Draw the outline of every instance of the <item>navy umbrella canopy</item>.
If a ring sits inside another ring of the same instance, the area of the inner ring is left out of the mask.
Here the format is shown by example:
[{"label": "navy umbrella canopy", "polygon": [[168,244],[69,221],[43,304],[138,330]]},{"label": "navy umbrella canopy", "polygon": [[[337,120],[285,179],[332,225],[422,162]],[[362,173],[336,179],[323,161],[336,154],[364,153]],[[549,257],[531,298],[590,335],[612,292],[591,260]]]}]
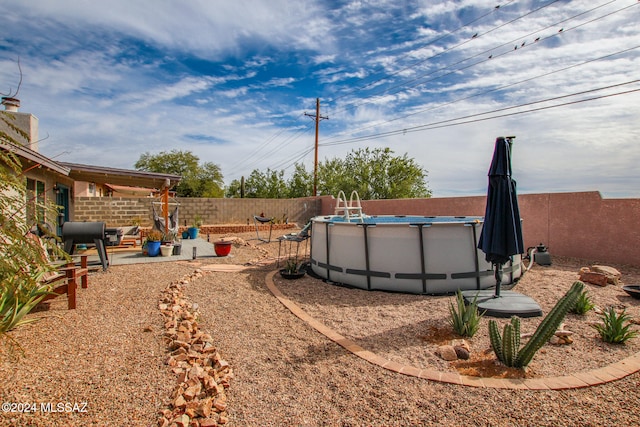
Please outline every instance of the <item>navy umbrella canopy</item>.
[{"label": "navy umbrella canopy", "polygon": [[[477,300],[478,310],[489,316],[502,317],[509,317],[513,316],[526,317],[542,316],[542,309],[531,297],[508,290],[501,295],[501,286],[503,275],[503,265],[511,260],[512,256],[524,253],[521,222],[516,191],[516,184],[511,175],[511,143],[514,137],[500,137],[496,139],[493,158],[489,171],[489,182],[485,215],[483,227],[477,247],[484,252],[486,260],[492,263],[495,268],[495,275],[496,283],[495,290],[463,291],[463,296],[467,304]],[[515,268],[512,261],[510,269]]]},{"label": "navy umbrella canopy", "polygon": [[492,162],[489,171],[489,182],[485,215],[483,227],[477,247],[485,253],[487,261],[499,265],[506,263],[512,255],[524,253],[521,222],[516,190],[516,182],[512,179],[511,158],[511,138],[498,137],[496,141]]}]

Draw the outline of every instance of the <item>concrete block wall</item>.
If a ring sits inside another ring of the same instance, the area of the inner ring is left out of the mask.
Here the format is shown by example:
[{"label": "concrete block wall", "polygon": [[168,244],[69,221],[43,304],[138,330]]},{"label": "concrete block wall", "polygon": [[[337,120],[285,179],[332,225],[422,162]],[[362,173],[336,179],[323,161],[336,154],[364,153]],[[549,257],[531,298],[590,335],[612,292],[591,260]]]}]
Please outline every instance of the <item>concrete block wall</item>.
[{"label": "concrete block wall", "polygon": [[[285,199],[225,199],[191,198],[178,198],[170,200],[169,213],[173,212],[176,202],[179,206],[178,219],[180,226],[191,226],[197,214],[201,217],[203,225],[228,224],[249,224],[253,227],[253,216],[262,214],[266,217],[275,218],[275,223],[296,223],[302,227],[312,217],[318,214],[320,207],[320,201],[313,198]],[[91,197],[76,197],[75,201],[73,221],[103,221],[110,227],[130,226],[136,222],[145,227],[153,224],[153,205],[158,215],[162,216],[162,207],[158,199],[143,198]]]}]

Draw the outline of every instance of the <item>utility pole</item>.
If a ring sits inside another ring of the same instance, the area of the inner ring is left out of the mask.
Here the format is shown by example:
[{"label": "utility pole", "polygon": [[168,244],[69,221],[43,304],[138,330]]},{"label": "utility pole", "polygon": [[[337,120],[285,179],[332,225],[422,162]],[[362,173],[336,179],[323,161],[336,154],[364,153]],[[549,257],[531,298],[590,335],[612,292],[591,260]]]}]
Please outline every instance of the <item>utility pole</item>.
[{"label": "utility pole", "polygon": [[328,116],[320,116],[320,100],[318,97],[316,100],[316,111],[315,115],[304,112],[306,116],[313,117],[315,120],[315,150],[314,167],[313,190],[313,197],[317,196],[317,184],[318,180],[317,176],[318,162],[318,151],[319,129],[319,123],[321,119],[328,119]]}]

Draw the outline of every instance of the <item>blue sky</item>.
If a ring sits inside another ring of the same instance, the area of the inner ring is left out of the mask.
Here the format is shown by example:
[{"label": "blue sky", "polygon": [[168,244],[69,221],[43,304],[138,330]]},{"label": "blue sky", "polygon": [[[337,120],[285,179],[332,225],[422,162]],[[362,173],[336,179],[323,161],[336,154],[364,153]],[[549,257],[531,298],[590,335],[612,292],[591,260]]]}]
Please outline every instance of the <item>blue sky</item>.
[{"label": "blue sky", "polygon": [[488,169],[496,136],[514,135],[513,168],[520,193],[599,191],[606,197],[640,197],[640,25],[639,0],[515,1],[420,1],[386,0],[372,1],[204,0],[162,1],[0,0],[0,15],[3,19],[0,47],[0,90],[4,95],[18,87],[18,57],[23,71],[20,111],[34,113],[40,122],[40,151],[55,160],[131,169],[142,153],[188,149],[203,161],[219,164],[227,184],[256,169],[292,170],[296,161],[313,170],[314,122],[305,112],[314,115],[316,98],[320,98],[322,120],[320,126],[319,160],[341,157],[353,149],[389,147],[399,156],[406,154],[428,171],[428,184],[436,197],[486,194]]}]

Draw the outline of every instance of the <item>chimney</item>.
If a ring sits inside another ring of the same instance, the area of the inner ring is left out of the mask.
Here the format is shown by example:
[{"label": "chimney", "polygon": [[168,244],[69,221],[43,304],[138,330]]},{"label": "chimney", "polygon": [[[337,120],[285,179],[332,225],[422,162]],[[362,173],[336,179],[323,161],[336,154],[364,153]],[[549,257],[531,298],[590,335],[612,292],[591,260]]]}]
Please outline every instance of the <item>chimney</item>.
[{"label": "chimney", "polygon": [[2,97],[1,100],[1,104],[5,107],[5,111],[14,112],[18,112],[18,109],[20,105],[20,103],[19,99],[11,97]]}]

